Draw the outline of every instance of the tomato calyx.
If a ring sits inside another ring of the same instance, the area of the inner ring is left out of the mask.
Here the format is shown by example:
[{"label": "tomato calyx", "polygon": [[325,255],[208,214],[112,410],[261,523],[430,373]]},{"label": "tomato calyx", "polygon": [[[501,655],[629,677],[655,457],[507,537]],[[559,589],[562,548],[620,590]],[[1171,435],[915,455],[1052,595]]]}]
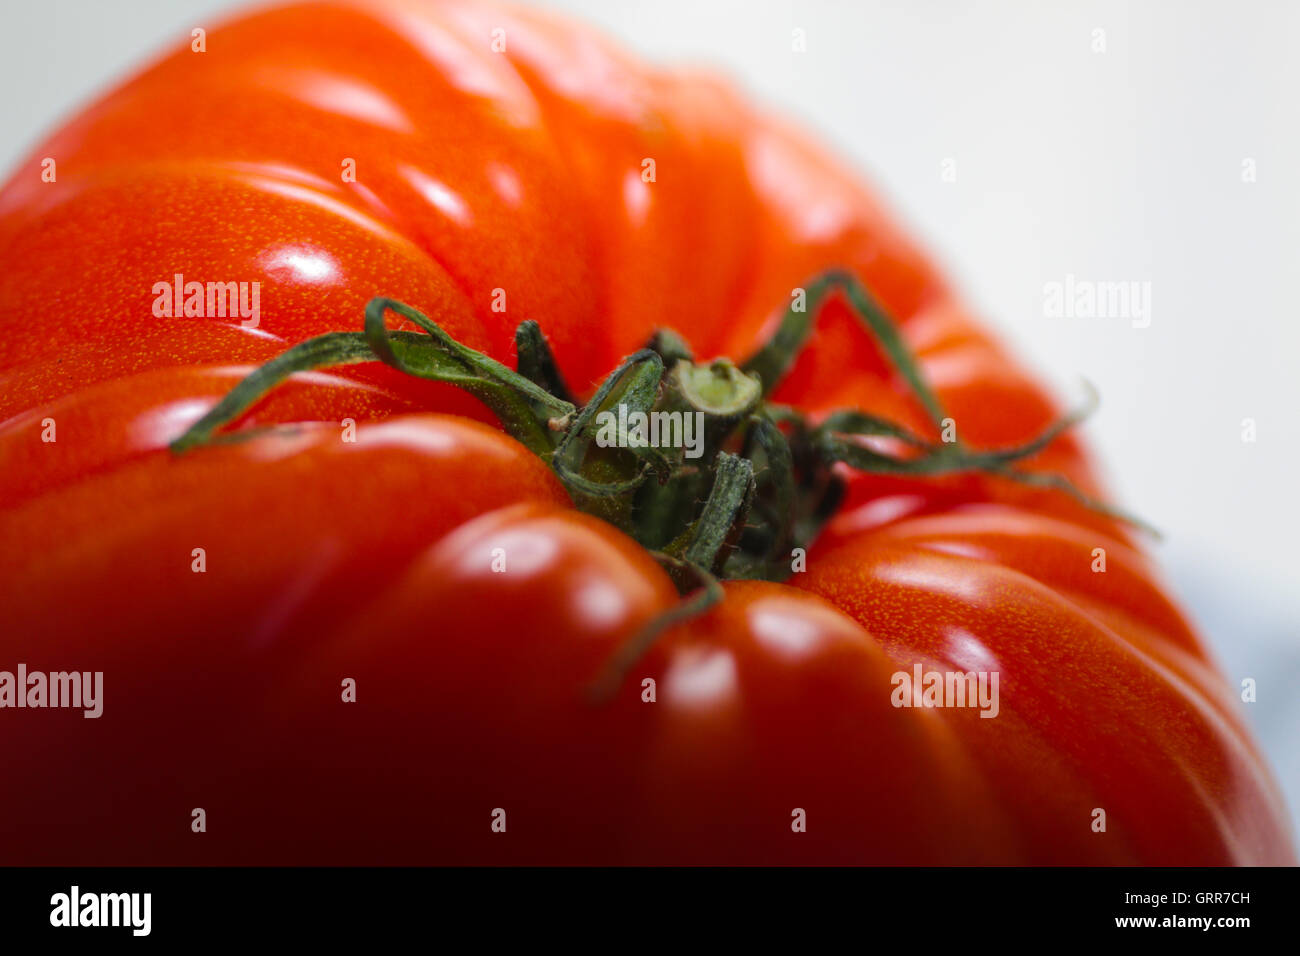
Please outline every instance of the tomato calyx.
[{"label": "tomato calyx", "polygon": [[[328,333],[298,344],[253,372],[170,445],[175,454],[240,435],[217,434],[285,378],[297,372],[379,360],[410,375],[455,385],[478,398],[495,414],[504,430],[548,463],[578,508],[620,527],[656,557],[685,597],[681,605],[651,622],[616,655],[597,687],[609,691],[662,630],[707,608],[721,598],[720,578],[782,580],[790,574],[793,549],[807,547],[838,506],[844,488],[836,466],[881,474],[928,477],[973,471],[1070,494],[1091,509],[1145,527],[1140,521],[1085,495],[1063,476],[1018,467],[1095,409],[1096,395],[1022,446],[991,451],[972,450],[959,440],[939,398],[929,386],[895,324],[853,275],[836,269],[807,284],[801,308],[792,303],[771,339],[739,367],[725,357],[698,363],[685,339],[668,329],[657,332],[646,347],[626,357],[585,404],[574,400],[541,328],[529,320],[516,329],[516,370],[460,343],[419,310],[393,299],[375,298],[366,305],[364,331]],[[859,410],[836,411],[818,421],[768,398],[810,337],[820,304],[833,292],[842,294],[921,406],[941,440],[928,439],[896,423]],[[420,328],[419,333],[390,329],[384,320],[390,310]]]}]

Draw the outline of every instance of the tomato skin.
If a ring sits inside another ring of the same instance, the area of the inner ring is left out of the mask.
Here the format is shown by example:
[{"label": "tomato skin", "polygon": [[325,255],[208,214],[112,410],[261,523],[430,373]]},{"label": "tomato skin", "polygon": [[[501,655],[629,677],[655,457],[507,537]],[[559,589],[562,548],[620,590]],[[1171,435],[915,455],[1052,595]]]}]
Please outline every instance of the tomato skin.
[{"label": "tomato skin", "polygon": [[[258,741],[267,734],[284,759],[295,738],[279,736],[264,703],[275,700],[333,622],[369,595],[380,593],[424,546],[480,511],[524,501],[567,504],[567,496],[547,468],[524,448],[488,426],[444,416],[412,415],[359,427],[355,443],[341,441],[335,424],[306,425],[297,434],[270,434],[172,461],[165,453],[114,468],[0,515],[2,540],[45,541],[39,549],[3,549],[7,658],[36,670],[103,671],[104,716],[88,721],[75,711],[5,710],[15,732],[5,738],[5,755],[14,778],[33,782],[8,794],[5,805],[25,826],[7,834],[6,858],[25,863],[48,863],[52,854],[74,863],[198,862],[228,853],[256,862],[262,827],[196,852],[169,823],[180,801],[232,815],[251,805],[269,816],[279,807],[246,790],[258,767]],[[67,820],[113,819],[91,840],[67,832]],[[466,490],[453,502],[437,490],[441,481]],[[93,536],[80,529],[87,512],[99,519]],[[204,572],[194,572],[195,547],[203,548]],[[331,675],[329,700],[337,703],[339,682]]]},{"label": "tomato skin", "polygon": [[[223,766],[255,767],[262,796],[254,802],[210,782],[221,817],[235,815],[215,861],[300,860],[320,863],[439,860],[458,863],[767,862],[852,862],[883,824],[919,841],[892,846],[877,862],[1008,860],[1006,826],[988,800],[967,808],[980,790],[944,722],[928,711],[909,711],[906,731],[855,741],[848,754],[837,731],[894,720],[887,693],[892,665],[866,633],[818,598],[758,582],[734,582],[719,610],[682,628],[634,666],[627,692],[596,710],[585,691],[629,632],[677,600],[670,582],[644,551],[604,523],[555,505],[525,503],[491,511],[465,524],[420,556],[391,588],[375,591],[345,622],[323,628],[307,668],[285,684],[257,679],[266,703],[249,730],[274,729],[273,739],[331,740],[330,762],[315,753],[218,740]],[[771,823],[806,803],[817,821],[807,840]],[[355,711],[338,706],[340,675],[355,679],[360,695]],[[893,809],[883,820],[862,812],[861,802],[871,795]],[[508,841],[489,830],[489,813],[505,808]],[[656,702],[644,700],[644,678],[656,680]],[[387,783],[381,813],[375,798],[377,780]],[[409,759],[413,738],[419,740],[420,760]],[[492,570],[498,554],[506,556],[505,571]],[[974,839],[959,829],[979,820]]]},{"label": "tomato skin", "polygon": [[[294,378],[237,424],[299,426],[173,457],[164,446],[250,367],[317,333],[358,329],[368,299],[390,294],[423,309],[459,340],[509,363],[516,323],[541,322],[568,380],[581,395],[661,325],[686,333],[699,355],[747,356],[767,337],[793,289],[828,267],[851,268],[896,319],[967,442],[978,448],[1022,443],[1060,415],[1060,407],[985,333],[852,172],[709,77],[652,71],[581,28],[531,12],[469,2],[391,2],[296,5],[254,13],[208,31],[208,54],[180,50],[91,107],[35,150],[0,193],[0,280],[0,668],[104,671],[104,717],[40,710],[1,710],[0,761],[18,785],[0,797],[0,863],[1294,863],[1285,809],[1226,683],[1128,530],[1062,497],[978,476],[926,481],[849,475],[848,500],[788,583],[728,582],[722,605],[660,637],[609,702],[594,705],[585,692],[623,640],[678,599],[664,571],[622,532],[575,511],[550,471],[461,393],[371,365]],[[832,300],[775,398],[814,415],[854,406],[924,429],[925,418],[842,301]],[[892,677],[918,663],[1001,673],[1001,715],[892,706]],[[153,285],[178,273],[197,280],[261,283],[258,327],[233,320],[155,317]],[[1034,461],[1102,493],[1082,443],[1067,435]],[[58,182],[40,182],[43,156],[58,158]],[[188,829],[193,807],[208,811],[208,834]],[[496,26],[509,38],[506,54],[490,50]],[[357,703],[341,700],[344,678],[356,680]]]},{"label": "tomato skin", "polygon": [[[17,415],[0,424],[0,442],[8,468],[0,476],[0,495],[10,509],[31,497],[159,451],[241,381],[255,366],[163,368],[82,388],[60,400]],[[403,406],[403,400],[379,388],[326,373],[302,373],[275,390],[236,423],[238,427],[258,427],[265,423],[304,422],[336,422],[341,438],[346,421],[382,417]],[[54,423],[53,437],[66,443],[59,456],[49,454],[44,423],[48,419]]]},{"label": "tomato skin", "polygon": [[[1277,834],[1256,824],[1280,810],[1275,798],[1248,785],[1260,758],[1235,710],[1231,693],[1205,661],[1203,647],[1145,575],[1142,558],[1117,543],[1061,527],[1054,520],[987,510],[908,521],[875,535],[861,535],[810,557],[809,573],[794,583],[832,601],[871,633],[902,667],[917,660],[941,670],[994,670],[1002,675],[999,716],[985,722],[972,710],[952,710],[949,726],[966,742],[1003,807],[1016,820],[1025,860],[1051,864],[1063,854],[1089,864],[1138,863],[1155,857],[1182,866],[1201,860],[1211,842],[1220,858],[1239,853],[1267,859]],[[1174,777],[1198,780],[1229,800],[1229,812],[1197,801],[1170,802],[1160,782]],[[1069,824],[1089,817],[1097,807],[1108,811],[1107,839]],[[1105,584],[1093,584],[1089,565],[1094,544],[1109,549]],[[1201,842],[1189,847],[1186,834],[1197,833]]]}]

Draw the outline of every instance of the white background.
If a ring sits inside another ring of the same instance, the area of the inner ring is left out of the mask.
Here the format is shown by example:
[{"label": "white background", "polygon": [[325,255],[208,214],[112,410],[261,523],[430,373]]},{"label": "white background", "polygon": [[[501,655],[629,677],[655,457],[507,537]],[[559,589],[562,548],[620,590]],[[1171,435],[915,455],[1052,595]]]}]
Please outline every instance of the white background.
[{"label": "white background", "polygon": [[[1158,552],[1180,595],[1198,616],[1232,679],[1256,678],[1260,701],[1248,707],[1296,808],[1300,803],[1300,574],[1297,493],[1300,333],[1295,282],[1300,276],[1300,3],[1264,0],[1128,2],[739,2],[731,0],[553,0],[657,60],[715,64],[763,100],[797,116],[874,180],[984,316],[1067,397],[1077,395],[1080,376],[1099,386],[1104,406],[1088,427],[1120,500],[1168,533]],[[0,0],[0,166],[7,169],[51,127],[126,69],[237,4],[205,0]],[[1071,274],[1084,280],[1151,282],[1151,325],[1140,330],[1124,319],[1050,319],[1043,314],[1043,286]],[[1257,421],[1257,441],[1241,441],[1244,418]],[[807,52],[792,52],[793,29],[805,31]],[[1243,182],[1243,161],[1254,160],[1256,182]],[[956,182],[941,178],[944,160],[955,162]]]}]

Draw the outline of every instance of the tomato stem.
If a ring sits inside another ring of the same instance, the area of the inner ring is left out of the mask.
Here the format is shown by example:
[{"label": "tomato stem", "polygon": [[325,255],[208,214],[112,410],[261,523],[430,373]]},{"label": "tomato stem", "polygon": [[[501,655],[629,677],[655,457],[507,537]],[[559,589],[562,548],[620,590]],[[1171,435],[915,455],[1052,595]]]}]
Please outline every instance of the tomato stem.
[{"label": "tomato stem", "polygon": [[764,397],[771,393],[789,369],[811,335],[814,321],[825,299],[833,293],[840,292],[846,297],[858,318],[864,323],[893,366],[912,391],[937,429],[941,429],[947,415],[940,400],[927,383],[896,325],[881,308],[859,280],[846,270],[834,269],[824,272],[806,286],[804,299],[798,306],[791,304],[772,339],[744,364],[743,368],[758,375],[764,384]]},{"label": "tomato stem", "polygon": [[[369,362],[377,360],[364,334],[356,332],[336,332],[323,335],[299,344],[256,369],[170,445],[172,452],[179,454],[199,446],[212,443],[218,427],[238,418],[268,391],[295,372]],[[411,345],[418,345],[419,336],[411,333],[393,333]]]},{"label": "tomato stem", "polygon": [[685,596],[677,605],[654,617],[619,647],[606,663],[603,671],[590,687],[590,695],[594,703],[606,703],[612,698],[624,681],[628,672],[666,630],[697,617],[722,601],[724,591],[717,577],[701,566],[660,553],[657,557]]},{"label": "tomato stem", "polygon": [[[497,417],[506,431],[537,454],[547,458],[555,448],[555,436],[547,424],[551,417],[565,418],[575,411],[573,404],[550,393],[524,376],[483,354],[459,343],[421,312],[401,302],[385,298],[374,298],[365,308],[365,334],[377,358],[400,371],[458,386],[484,403]],[[427,333],[426,349],[416,350],[396,347],[399,342],[385,324],[384,315],[390,310],[413,322]],[[537,406],[545,410],[546,420],[538,419]]]},{"label": "tomato stem", "polygon": [[[217,440],[216,433],[293,372],[379,360],[410,375],[456,385],[483,401],[511,435],[546,460],[579,508],[614,523],[650,550],[724,578],[784,579],[792,547],[808,545],[838,504],[844,486],[833,470],[837,464],[872,473],[924,478],[957,473],[981,473],[1069,494],[1092,510],[1155,532],[1138,519],[1085,495],[1064,476],[1023,470],[1016,464],[1034,456],[1096,408],[1096,392],[1090,388],[1085,403],[1024,444],[1006,449],[972,451],[955,438],[940,442],[915,434],[901,425],[859,410],[836,411],[814,426],[798,411],[767,400],[811,336],[815,317],[828,295],[843,295],[941,434],[950,420],[894,324],[855,277],[835,269],[809,283],[803,303],[790,305],[772,338],[739,368],[725,358],[696,363],[685,339],[668,329],[657,332],[648,346],[626,357],[585,404],[574,403],[545,335],[535,322],[523,322],[516,331],[517,371],[457,342],[422,312],[396,300],[378,297],[366,305],[363,333],[332,332],[299,344],[256,370],[171,445],[177,454]],[[647,440],[644,421],[660,415],[673,441]],[[417,325],[422,332],[392,331],[384,322],[390,311]]]},{"label": "tomato stem", "polygon": [[[496,415],[504,429],[550,465],[578,508],[619,526],[655,555],[684,596],[681,603],[650,621],[616,653],[592,691],[605,697],[618,687],[629,668],[665,629],[700,614],[722,599],[721,578],[785,579],[793,547],[808,545],[839,505],[845,484],[833,471],[837,463],[871,473],[924,477],[974,471],[1069,494],[1092,510],[1157,533],[1138,519],[1085,495],[1064,476],[1016,468],[1096,409],[1097,395],[1089,386],[1087,401],[1026,443],[1009,449],[974,451],[956,439],[934,442],[890,421],[859,410],[836,411],[814,426],[798,411],[767,400],[809,339],[822,302],[831,294],[843,294],[942,436],[949,418],[894,324],[855,277],[835,269],[810,282],[799,308],[792,302],[771,340],[739,368],[724,358],[697,364],[685,339],[668,329],[657,331],[648,346],[625,358],[584,405],[573,401],[545,335],[534,321],[516,328],[517,371],[457,342],[423,313],[394,299],[375,298],[366,305],[364,332],[332,332],[301,343],[254,371],[170,446],[177,454],[224,439],[216,430],[238,418],[264,394],[295,372],[378,360],[410,375],[456,385],[478,398]],[[664,443],[645,439],[644,420],[659,414],[677,440]],[[417,325],[421,333],[389,330],[384,319],[390,310]],[[862,440],[893,442],[896,452]]]},{"label": "tomato stem", "polygon": [[566,385],[553,353],[537,322],[527,319],[517,327],[515,337],[518,372],[549,394],[576,407],[577,402]]}]

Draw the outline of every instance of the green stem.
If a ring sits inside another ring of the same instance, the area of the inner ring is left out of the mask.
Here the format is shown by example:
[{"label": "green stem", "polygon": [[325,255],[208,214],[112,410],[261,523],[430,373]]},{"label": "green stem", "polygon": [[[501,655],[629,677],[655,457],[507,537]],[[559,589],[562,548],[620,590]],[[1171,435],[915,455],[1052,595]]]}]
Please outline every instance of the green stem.
[{"label": "green stem", "polygon": [[[364,333],[335,331],[299,344],[261,366],[245,378],[184,433],[170,444],[171,450],[179,455],[196,446],[211,443],[218,428],[236,419],[271,389],[295,372],[376,361],[376,357]],[[395,333],[402,337],[396,347],[409,347],[422,337],[411,333]]]},{"label": "green stem", "polygon": [[683,560],[688,564],[710,569],[714,574],[720,574],[746,519],[754,491],[753,465],[749,460],[723,451],[718,456],[713,485],[705,505],[682,554]]},{"label": "green stem", "polygon": [[833,291],[841,291],[881,348],[894,368],[908,385],[937,429],[941,430],[947,416],[939,399],[927,383],[896,325],[879,306],[863,284],[852,274],[843,270],[828,270],[806,286],[803,310],[796,310],[793,304],[788,308],[773,338],[742,366],[745,371],[756,373],[764,384],[764,396],[769,395],[789,369],[810,337],[815,319],[825,298]]},{"label": "green stem", "polygon": [[[234,421],[270,390],[294,373],[375,361],[381,361],[405,373],[459,387],[482,401],[497,417],[508,434],[548,460],[557,440],[548,423],[553,418],[565,418],[575,413],[574,405],[545,391],[531,381],[485,355],[460,344],[420,312],[400,302],[378,297],[367,304],[364,333],[329,332],[297,345],[255,370],[169,446],[177,455],[212,441],[218,429]],[[418,324],[425,334],[388,330],[383,317],[389,309]]]},{"label": "green stem", "polygon": [[518,372],[548,394],[576,406],[576,402],[566,384],[550,346],[538,323],[527,319],[516,328],[515,337]]},{"label": "green stem", "polygon": [[[815,317],[828,294],[842,293],[940,434],[947,416],[896,327],[855,277],[836,269],[808,284],[803,311],[789,308],[772,339],[739,368],[724,358],[698,364],[680,335],[661,329],[647,347],[625,358],[584,406],[575,406],[545,336],[535,322],[522,322],[516,331],[518,372],[456,341],[423,313],[394,299],[375,298],[366,305],[364,332],[331,332],[295,346],[250,374],[170,446],[176,452],[251,434],[247,429],[224,437],[217,431],[236,420],[267,392],[295,372],[380,361],[407,374],[456,386],[479,398],[498,417],[504,429],[550,465],[578,508],[620,527],[656,555],[684,597],[679,605],[660,615],[618,649],[596,688],[612,694],[630,667],[664,630],[706,611],[723,597],[719,576],[784,580],[790,548],[809,545],[840,504],[846,486],[837,464],[872,473],[923,478],[970,471],[1068,494],[1094,511],[1156,532],[1134,517],[1088,497],[1063,476],[1024,470],[1017,465],[1035,456],[1096,408],[1096,392],[1089,387],[1087,401],[1020,447],[975,451],[958,442],[935,442],[899,424],[859,410],[834,411],[815,427],[799,411],[766,400],[811,337]],[[680,447],[662,449],[634,439],[618,417],[620,411],[680,417]],[[389,330],[384,320],[390,311],[415,324],[421,332]],[[686,440],[685,415],[702,422],[700,446]],[[864,444],[863,438],[888,439],[884,446]],[[614,427],[602,422],[602,412],[615,415]]]},{"label": "green stem", "polygon": [[768,576],[767,566],[786,557],[791,546],[794,529],[796,496],[794,462],[789,443],[783,433],[766,415],[759,414],[752,416],[746,440],[746,457],[754,460],[761,456],[763,466],[754,468],[756,508],[762,511],[767,520],[761,523],[763,527],[770,529],[767,542],[761,542],[762,554],[760,565],[764,577]]},{"label": "green stem", "polygon": [[718,579],[706,569],[697,565],[691,565],[665,555],[658,555],[661,562],[680,572],[673,577],[680,577],[682,573],[694,575],[700,586],[671,609],[655,616],[612,654],[598,677],[590,686],[590,696],[595,703],[607,703],[622,685],[628,672],[644,655],[664,632],[672,627],[702,615],[723,600],[724,591]]},{"label": "green stem", "polygon": [[[575,411],[572,404],[545,391],[527,378],[485,355],[459,343],[421,312],[401,302],[384,298],[374,298],[365,308],[365,334],[376,356],[385,363],[406,373],[455,385],[475,396],[492,410],[508,433],[539,455],[547,457],[555,447],[555,437],[545,420],[540,419],[533,405],[543,408],[547,418],[568,416]],[[414,354],[394,348],[394,333],[385,326],[384,315],[390,310],[417,324],[432,340],[432,348]]]},{"label": "green stem", "polygon": [[[598,414],[608,411],[617,414],[617,406],[624,403],[630,411],[648,411],[653,405],[663,373],[663,363],[658,354],[648,349],[644,349],[624,359],[617,369],[607,377],[591,400],[578,413],[576,418],[557,446],[552,464],[563,483],[587,495],[607,497],[621,495],[633,491],[643,483],[651,470],[651,465],[643,462],[633,477],[622,480],[594,481],[584,476],[582,468],[593,437],[590,433]],[[626,435],[619,433],[615,447],[638,451],[627,442]]]}]

